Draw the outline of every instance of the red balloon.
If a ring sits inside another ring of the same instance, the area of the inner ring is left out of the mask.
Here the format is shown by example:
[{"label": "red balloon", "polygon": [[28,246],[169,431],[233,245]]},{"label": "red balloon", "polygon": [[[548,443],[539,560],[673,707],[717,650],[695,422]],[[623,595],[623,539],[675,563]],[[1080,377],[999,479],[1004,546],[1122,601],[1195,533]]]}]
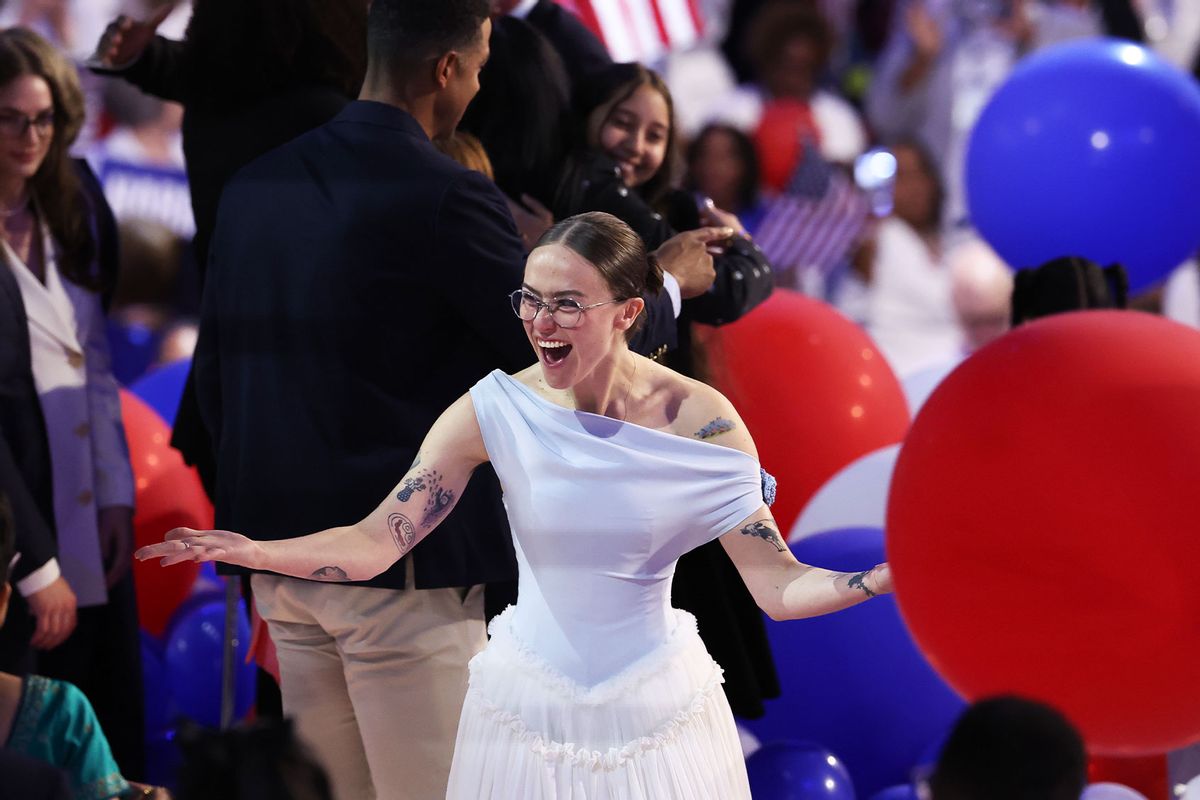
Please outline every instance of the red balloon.
[{"label": "red balloon", "polygon": [[733,402],[755,440],[763,466],[779,479],[779,495],[772,511],[782,530],[789,531],[806,503],[829,478],[861,456],[902,439],[909,425],[909,413],[901,386],[870,338],[856,325],[828,305],[792,291],[777,289],[766,302],[735,324],[699,330],[708,356],[712,380]]},{"label": "red balloon", "polygon": [[[121,389],[121,407],[135,480],[135,502],[134,533],[137,547],[160,541],[168,530],[180,526],[207,529],[213,526],[213,510],[195,470],[184,463],[180,454],[169,446],[170,431],[165,422],[137,396]],[[157,636],[163,635],[170,617],[191,591],[199,570],[199,564],[190,563],[164,568],[154,560],[133,564],[140,623],[144,629]]]},{"label": "red balloon", "polygon": [[754,135],[754,142],[760,165],[760,176],[764,186],[778,192],[783,192],[803,157],[802,141],[806,139],[818,144],[820,136],[809,105],[796,100],[780,99],[766,104]]},{"label": "red balloon", "polygon": [[1200,452],[1200,332],[1145,314],[1120,310],[1061,314],[1019,328],[974,354],[944,381],[921,410],[900,453],[888,500],[888,547],[902,613],[925,655],[954,688],[972,699],[1003,692],[1022,694],[1057,706],[1080,727],[1093,753],[1115,755],[1159,754],[1200,738],[1200,583],[1194,574],[1200,559],[1200,493],[1195,489]]}]

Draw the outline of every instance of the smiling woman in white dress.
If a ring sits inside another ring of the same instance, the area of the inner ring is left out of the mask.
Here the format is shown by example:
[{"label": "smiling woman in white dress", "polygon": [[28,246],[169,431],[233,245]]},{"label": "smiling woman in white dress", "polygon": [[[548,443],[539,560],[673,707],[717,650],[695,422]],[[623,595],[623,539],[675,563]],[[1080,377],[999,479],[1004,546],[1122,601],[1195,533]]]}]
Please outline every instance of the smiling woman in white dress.
[{"label": "smiling woman in white dress", "polygon": [[546,233],[528,259],[523,285],[511,298],[539,361],[513,377],[494,371],[448,409],[432,428],[409,472],[380,506],[359,523],[289,540],[257,542],[228,531],[171,530],[164,542],[139,550],[138,558],[162,557],[162,563],[217,560],[319,580],[361,580],[377,574],[419,543],[452,507],[476,466],[491,460],[502,482],[520,567],[519,603],[493,620],[489,646],[473,660],[448,791],[451,798],[749,798],[748,784],[733,717],[720,687],[721,671],[704,649],[690,616],[669,607],[673,565],[684,552],[719,536],[758,603],[772,618],[786,619],[832,612],[892,589],[887,565],[858,574],[836,573],[797,563],[781,537],[764,500],[755,446],[731,404],[715,390],[630,352],[625,343],[643,308],[642,293],[661,287],[661,273],[632,229],[608,214],[590,213],[563,220]]}]

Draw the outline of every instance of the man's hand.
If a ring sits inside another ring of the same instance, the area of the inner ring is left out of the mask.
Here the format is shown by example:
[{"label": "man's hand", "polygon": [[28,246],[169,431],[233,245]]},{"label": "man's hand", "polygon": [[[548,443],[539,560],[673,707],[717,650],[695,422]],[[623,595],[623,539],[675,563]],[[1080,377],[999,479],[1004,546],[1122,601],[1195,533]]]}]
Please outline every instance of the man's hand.
[{"label": "man's hand", "polygon": [[726,227],[707,227],[681,233],[663,243],[654,254],[665,272],[669,272],[679,283],[681,295],[684,299],[698,296],[708,291],[716,278],[711,249],[716,248],[734,235],[734,229]]},{"label": "man's hand", "polygon": [[30,644],[35,648],[46,650],[56,647],[64,641],[75,628],[77,600],[75,594],[64,578],[60,576],[56,581],[26,598],[29,607],[36,620],[36,628]]},{"label": "man's hand", "polygon": [[142,54],[153,39],[158,28],[174,8],[174,3],[164,3],[145,21],[137,21],[125,15],[121,15],[107,26],[99,41],[95,52],[87,61],[88,66],[110,69],[123,69],[135,62]]},{"label": "man's hand", "polygon": [[106,571],[106,585],[110,589],[126,575],[131,567],[134,538],[132,525],[133,509],[125,506],[114,506],[99,509],[97,518],[101,555]]}]

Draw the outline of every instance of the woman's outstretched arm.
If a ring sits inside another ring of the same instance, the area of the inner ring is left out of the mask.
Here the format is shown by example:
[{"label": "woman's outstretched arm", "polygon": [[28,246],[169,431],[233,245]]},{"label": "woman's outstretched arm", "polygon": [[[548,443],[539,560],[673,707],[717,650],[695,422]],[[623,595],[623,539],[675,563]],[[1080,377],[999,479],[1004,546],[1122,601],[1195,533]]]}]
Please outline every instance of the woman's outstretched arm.
[{"label": "woman's outstretched arm", "polygon": [[199,531],[180,527],[167,533],[164,542],[140,548],[135,555],[140,560],[159,557],[164,566],[187,561],[216,561],[313,580],[332,581],[361,581],[375,577],[405,555],[453,509],[474,470],[488,458],[470,396],[465,394],[441,415],[427,435],[412,466],[385,500],[361,522],[290,539],[259,542],[230,531]]},{"label": "woman's outstretched arm", "polygon": [[876,595],[890,593],[893,589],[890,570],[886,562],[865,571],[853,573],[837,572],[800,563],[791,553],[767,507],[758,512],[721,537],[721,542],[758,605],[773,619],[780,620],[818,616],[855,605]]}]

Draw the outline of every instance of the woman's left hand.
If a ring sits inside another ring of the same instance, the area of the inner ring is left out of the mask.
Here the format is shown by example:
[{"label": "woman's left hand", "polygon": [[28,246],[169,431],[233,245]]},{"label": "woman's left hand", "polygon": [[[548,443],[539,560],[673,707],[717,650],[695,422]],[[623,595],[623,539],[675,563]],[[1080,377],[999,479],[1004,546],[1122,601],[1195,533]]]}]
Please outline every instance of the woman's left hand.
[{"label": "woman's left hand", "polygon": [[230,531],[216,530],[201,531],[188,528],[176,528],[167,533],[163,542],[143,547],[137,550],[135,557],[139,560],[161,557],[161,566],[167,566],[188,561],[198,562],[219,561],[232,565],[256,568],[263,563],[263,553],[260,544],[244,536]]},{"label": "woman's left hand", "polygon": [[134,541],[132,522],[134,510],[126,506],[111,506],[98,509],[97,520],[101,556],[105,567],[107,588],[111,589],[126,575],[131,567],[131,557]]}]

